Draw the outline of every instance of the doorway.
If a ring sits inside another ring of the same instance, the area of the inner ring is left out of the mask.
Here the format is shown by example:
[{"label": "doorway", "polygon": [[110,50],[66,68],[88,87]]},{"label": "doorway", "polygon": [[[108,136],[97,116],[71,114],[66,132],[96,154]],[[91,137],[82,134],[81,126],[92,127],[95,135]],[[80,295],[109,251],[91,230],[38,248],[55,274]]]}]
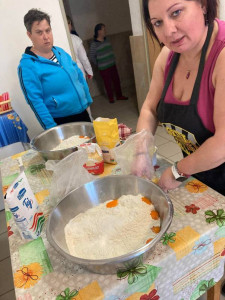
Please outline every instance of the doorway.
[{"label": "doorway", "polygon": [[137,100],[135,86],[134,75],[129,37],[132,36],[132,31],[129,6],[128,0],[124,1],[118,0],[108,0],[106,6],[104,0],[87,0],[83,1],[77,0],[63,0],[66,14],[69,15],[73,22],[75,29],[82,41],[88,55],[90,46],[93,38],[95,24],[102,23],[106,25],[107,38],[108,38],[112,45],[116,60],[117,67],[120,78],[123,94],[130,98],[126,101],[117,101],[113,104],[110,104],[105,94],[104,85],[96,66],[92,64],[94,76],[92,80],[88,80],[89,89],[94,102],[91,107],[92,113],[94,118],[100,116],[105,117],[118,118],[118,123],[122,122],[133,127],[135,129],[138,116]]}]

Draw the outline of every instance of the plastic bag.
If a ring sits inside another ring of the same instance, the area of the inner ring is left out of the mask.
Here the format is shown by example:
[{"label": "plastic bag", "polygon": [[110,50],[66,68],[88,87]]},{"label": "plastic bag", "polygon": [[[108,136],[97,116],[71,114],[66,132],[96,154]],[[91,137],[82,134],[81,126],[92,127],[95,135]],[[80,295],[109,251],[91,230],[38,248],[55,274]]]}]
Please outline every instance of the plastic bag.
[{"label": "plastic bag", "polygon": [[88,159],[84,166],[88,171],[90,173],[94,175],[98,175],[103,173],[104,171],[104,164],[103,157],[101,149],[98,144],[94,143],[86,143],[79,146],[85,149],[88,155]]},{"label": "plastic bag", "polygon": [[124,144],[114,149],[115,156],[117,162],[121,168],[121,173],[125,175],[131,174],[149,179],[153,178],[155,174],[152,159],[154,152],[155,152],[154,139],[153,135],[147,130],[143,130],[136,134],[132,135],[126,140]]},{"label": "plastic bag", "polygon": [[121,144],[120,143],[118,124],[116,119],[103,118],[99,117],[94,121],[93,122],[94,129],[96,137],[97,142],[101,149],[102,150],[104,162],[112,164],[116,164],[116,161],[114,155],[113,148]]},{"label": "plastic bag", "polygon": [[63,159],[59,161],[52,161],[50,160],[46,162],[46,169],[54,171],[50,190],[50,194],[49,198],[51,199],[53,205],[55,205],[69,193],[73,190],[86,183],[95,179],[95,177],[88,172],[83,166],[88,160],[88,156],[84,148],[79,148],[78,150],[67,156]]},{"label": "plastic bag", "polygon": [[5,196],[5,200],[9,207],[9,208],[13,215],[16,224],[19,230],[22,239],[35,239],[39,237],[41,233],[43,225],[44,225],[45,219],[43,212],[40,211],[38,203],[32,190],[30,186],[26,176],[24,172],[22,172],[10,186],[7,191]]}]

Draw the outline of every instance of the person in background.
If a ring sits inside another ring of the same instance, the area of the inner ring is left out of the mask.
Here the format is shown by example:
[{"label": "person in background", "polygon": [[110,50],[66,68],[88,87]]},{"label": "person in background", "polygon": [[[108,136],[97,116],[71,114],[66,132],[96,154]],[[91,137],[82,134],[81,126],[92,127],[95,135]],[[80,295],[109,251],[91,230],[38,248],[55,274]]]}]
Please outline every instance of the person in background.
[{"label": "person in background", "polygon": [[67,16],[67,22],[69,26],[70,33],[79,37],[79,35],[75,29],[74,25],[71,18],[67,15],[66,18]]},{"label": "person in background", "polygon": [[[82,41],[78,35],[73,33],[74,31],[73,27],[74,28],[71,18],[67,15],[67,19],[69,30],[71,34],[71,38],[73,46],[74,51],[76,56],[76,61],[78,66],[81,70],[85,79],[86,79],[86,76],[88,79],[92,79],[93,75],[93,73],[91,65],[89,61],[84,47]],[[93,120],[91,113],[90,107],[88,107],[87,110],[91,120]]]},{"label": "person in background", "polygon": [[[191,175],[225,196],[225,127],[224,123],[225,109],[225,22],[216,18],[218,4],[216,0],[143,0],[144,16],[146,25],[151,34],[156,37],[158,41],[164,45],[155,63],[151,83],[147,97],[142,107],[137,126],[137,132],[146,129],[154,135],[159,121],[169,134],[173,136],[183,152],[184,157],[163,172],[159,181],[159,186],[166,191],[176,188]],[[145,157],[140,148],[140,153],[137,153],[136,174],[140,177],[145,171]]]},{"label": "person in background", "polygon": [[122,95],[121,85],[116,65],[115,57],[113,51],[111,44],[106,37],[106,32],[104,24],[100,23],[95,26],[94,33],[94,39],[91,44],[90,49],[90,60],[97,66],[101,76],[103,80],[107,95],[110,103],[114,103],[114,98],[112,84],[115,90],[117,100],[127,100],[128,98]]},{"label": "person in background", "polygon": [[84,47],[81,38],[71,32],[73,32],[73,24],[71,19],[68,15],[67,17],[67,20],[70,33],[71,33],[71,37],[73,46],[75,53],[78,67],[80,68],[85,78],[91,79],[93,77],[93,73],[91,65],[89,61]]},{"label": "person in background", "polygon": [[27,34],[32,42],[32,46],[26,48],[25,53],[23,54],[18,67],[18,75],[21,87],[26,100],[32,109],[41,125],[45,130],[61,124],[71,122],[84,121],[91,122],[90,118],[86,110],[89,105],[93,102],[89,92],[88,86],[82,72],[78,67],[69,54],[64,51],[63,49],[53,45],[53,35],[49,15],[37,9],[31,9],[24,17],[24,24],[27,30]]}]

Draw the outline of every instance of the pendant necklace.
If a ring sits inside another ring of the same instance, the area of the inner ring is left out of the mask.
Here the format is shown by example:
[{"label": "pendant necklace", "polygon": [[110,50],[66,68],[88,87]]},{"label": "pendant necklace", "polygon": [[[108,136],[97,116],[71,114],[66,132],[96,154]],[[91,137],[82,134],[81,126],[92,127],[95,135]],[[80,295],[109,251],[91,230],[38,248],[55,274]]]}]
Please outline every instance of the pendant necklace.
[{"label": "pendant necklace", "polygon": [[191,70],[187,70],[186,79],[189,79],[191,72]]}]

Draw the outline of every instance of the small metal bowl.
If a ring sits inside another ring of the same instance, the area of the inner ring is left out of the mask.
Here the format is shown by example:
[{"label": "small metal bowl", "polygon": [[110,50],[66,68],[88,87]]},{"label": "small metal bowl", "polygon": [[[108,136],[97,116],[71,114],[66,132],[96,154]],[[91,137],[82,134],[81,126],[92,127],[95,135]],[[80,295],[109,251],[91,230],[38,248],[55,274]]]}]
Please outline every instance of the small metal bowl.
[{"label": "small metal bowl", "polygon": [[[131,268],[136,266],[138,260],[145,260],[154,247],[160,240],[169,227],[173,217],[173,205],[167,194],[166,194],[155,184],[144,179],[131,175],[112,175],[101,178],[85,184],[73,191],[60,201],[58,205],[54,208],[49,217],[47,227],[47,238],[51,245],[63,256],[72,262],[83,266],[94,272],[104,274],[112,274],[117,273],[118,269]],[[88,209],[106,201],[112,199],[116,199],[123,195],[130,195],[128,194],[136,195],[141,194],[146,197],[150,198],[160,216],[160,222],[161,230],[151,242],[131,252],[124,255],[112,258],[99,260],[85,259],[80,258],[70,255],[65,238],[64,229],[67,223],[78,214],[84,212]]]},{"label": "small metal bowl", "polygon": [[60,160],[64,158],[68,155],[77,150],[77,146],[76,146],[61,150],[52,150],[57,146],[64,140],[70,138],[71,136],[78,135],[87,136],[91,139],[85,142],[94,142],[95,138],[94,128],[92,123],[88,122],[74,122],[72,123],[68,123],[57,126],[47,130],[43,132],[37,136],[32,139],[30,143],[32,149],[39,152],[45,160]]}]

